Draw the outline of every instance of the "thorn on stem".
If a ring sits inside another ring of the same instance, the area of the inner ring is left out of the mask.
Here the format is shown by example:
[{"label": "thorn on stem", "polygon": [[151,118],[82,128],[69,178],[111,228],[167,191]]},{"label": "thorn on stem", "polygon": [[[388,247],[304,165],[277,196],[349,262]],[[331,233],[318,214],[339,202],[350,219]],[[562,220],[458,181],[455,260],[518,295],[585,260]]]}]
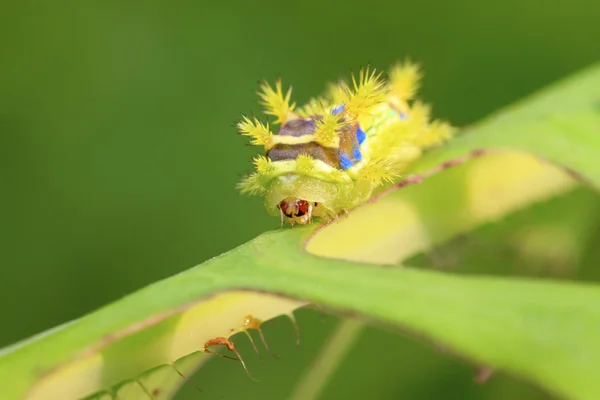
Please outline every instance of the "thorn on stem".
[{"label": "thorn on stem", "polygon": [[152,400],[156,399],[155,398],[153,394],[145,387],[139,379],[136,379],[136,381],[138,384],[142,389],[147,396]]},{"label": "thorn on stem", "polygon": [[252,346],[259,357],[260,358],[262,359],[262,357],[251,335],[248,331],[249,330],[245,329],[244,332],[247,336],[250,341]]},{"label": "thorn on stem", "polygon": [[[262,342],[266,349],[270,355],[277,359],[278,358],[270,349],[266,341],[263,333],[261,327],[262,321],[252,315],[247,315],[244,319],[243,326],[245,329],[246,334],[250,337],[250,335],[247,330],[250,329],[254,329],[258,331]],[[255,347],[256,352],[258,353],[258,351]],[[254,343],[251,339],[253,345],[254,347]]]},{"label": "thorn on stem", "polygon": [[299,347],[300,345],[300,331],[299,326],[296,319],[294,314],[292,313],[288,314],[288,315],[294,327],[294,329],[296,333],[296,346]]},{"label": "thorn on stem", "polygon": [[268,352],[273,358],[278,359],[278,358],[270,349],[265,339],[262,329],[259,326],[257,329],[259,333],[261,340],[264,346]]},{"label": "thorn on stem", "polygon": [[[176,367],[174,363],[171,363],[170,365],[184,381],[187,379],[181,371]],[[202,389],[197,386],[197,385],[190,381],[190,384],[197,390],[201,392],[202,392]]]}]

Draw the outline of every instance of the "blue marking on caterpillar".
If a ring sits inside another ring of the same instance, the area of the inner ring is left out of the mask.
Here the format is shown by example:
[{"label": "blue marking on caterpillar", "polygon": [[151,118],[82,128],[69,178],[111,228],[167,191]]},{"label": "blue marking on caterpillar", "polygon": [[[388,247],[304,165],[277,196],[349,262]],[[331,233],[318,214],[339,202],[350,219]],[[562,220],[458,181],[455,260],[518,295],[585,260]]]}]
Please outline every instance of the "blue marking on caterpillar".
[{"label": "blue marking on caterpillar", "polygon": [[360,162],[362,159],[362,154],[358,146],[353,149],[353,153],[352,155],[354,159],[356,162]]},{"label": "blue marking on caterpillar", "polygon": [[356,136],[359,144],[362,144],[366,139],[366,134],[359,126],[357,127]]},{"label": "blue marking on caterpillar", "polygon": [[340,153],[339,157],[340,165],[342,168],[343,169],[348,169],[352,167],[353,163],[346,154],[342,153]]},{"label": "blue marking on caterpillar", "polygon": [[343,104],[341,105],[336,107],[332,110],[332,114],[335,115],[337,115],[344,111],[345,107]]}]

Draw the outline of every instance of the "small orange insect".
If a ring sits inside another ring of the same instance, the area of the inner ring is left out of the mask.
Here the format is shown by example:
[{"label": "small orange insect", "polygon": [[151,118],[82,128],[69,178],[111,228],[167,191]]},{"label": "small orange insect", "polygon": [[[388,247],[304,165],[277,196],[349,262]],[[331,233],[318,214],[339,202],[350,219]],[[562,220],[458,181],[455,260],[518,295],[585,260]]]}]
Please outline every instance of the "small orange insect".
[{"label": "small orange insect", "polygon": [[[240,361],[247,374],[252,380],[257,381],[251,374],[248,369],[243,359],[240,354],[235,347],[233,342],[224,337],[217,337],[206,342],[203,347],[203,350],[205,353],[214,354],[220,357]],[[220,345],[227,346],[228,350],[236,354],[237,358],[230,357],[210,350],[209,349],[210,346]]]}]

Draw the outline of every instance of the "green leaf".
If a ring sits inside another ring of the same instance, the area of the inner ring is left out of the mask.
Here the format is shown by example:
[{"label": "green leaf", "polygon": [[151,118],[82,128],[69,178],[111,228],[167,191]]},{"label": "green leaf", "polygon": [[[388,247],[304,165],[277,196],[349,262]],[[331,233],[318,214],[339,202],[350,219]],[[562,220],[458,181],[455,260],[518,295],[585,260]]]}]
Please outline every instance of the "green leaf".
[{"label": "green leaf", "polygon": [[[432,152],[415,165],[408,179],[336,223],[316,231],[314,227],[270,232],[201,265],[150,286],[52,332],[0,352],[0,379],[6,399],[78,398],[131,379],[119,392],[119,398],[167,397],[167,389],[181,379],[172,364],[184,356],[202,349],[207,341],[259,326],[259,322],[288,313],[310,301],[328,308],[403,327],[443,345],[478,364],[497,368],[523,377],[551,391],[571,398],[588,399],[600,397],[600,385],[595,372],[600,366],[600,286],[552,281],[466,276],[396,267],[411,255],[534,203],[570,191],[579,184],[552,163],[573,171],[595,187],[600,186],[600,109],[600,67],[594,67],[550,88],[466,130],[464,134],[445,147]],[[197,359],[177,368],[187,372],[197,363]],[[135,379],[154,366],[156,371]],[[425,179],[423,184],[406,185]],[[532,154],[549,162],[540,162]],[[310,237],[305,249],[302,242]]]}]

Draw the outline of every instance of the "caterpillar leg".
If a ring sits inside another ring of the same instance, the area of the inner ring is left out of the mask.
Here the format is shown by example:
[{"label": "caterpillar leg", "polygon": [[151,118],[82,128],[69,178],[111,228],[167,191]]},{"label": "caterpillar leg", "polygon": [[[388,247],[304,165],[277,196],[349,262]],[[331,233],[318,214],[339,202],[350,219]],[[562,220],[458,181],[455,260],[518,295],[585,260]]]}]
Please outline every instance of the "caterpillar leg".
[{"label": "caterpillar leg", "polygon": [[349,215],[349,211],[347,209],[343,209],[338,213],[333,216],[328,218],[326,221],[327,224],[338,222],[343,218],[347,217]]}]

